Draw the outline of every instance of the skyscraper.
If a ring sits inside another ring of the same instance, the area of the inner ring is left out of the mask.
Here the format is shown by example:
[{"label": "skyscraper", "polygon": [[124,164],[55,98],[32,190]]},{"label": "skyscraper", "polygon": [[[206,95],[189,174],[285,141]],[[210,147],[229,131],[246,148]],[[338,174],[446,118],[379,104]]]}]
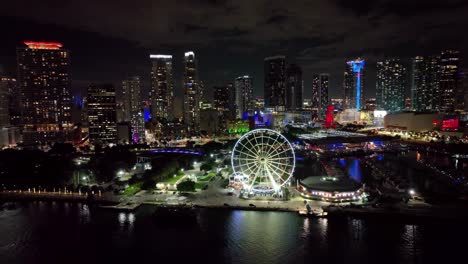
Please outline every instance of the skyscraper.
[{"label": "skyscraper", "polygon": [[150,96],[151,108],[152,116],[154,120],[159,119],[172,119],[174,116],[173,111],[174,89],[173,73],[172,60],[172,55],[167,55],[158,54],[154,55],[149,55],[152,62],[151,77],[151,83]]},{"label": "skyscraper", "polygon": [[[3,127],[11,125],[18,125],[13,123],[15,122],[14,116],[16,112],[17,118],[19,118],[20,111],[19,106],[20,108],[19,101],[19,95],[14,96],[17,90],[16,83],[16,79],[4,76],[0,76],[0,127]],[[14,105],[13,100],[17,101],[19,103],[16,105]]]},{"label": "skyscraper", "polygon": [[108,144],[117,142],[117,128],[116,105],[115,87],[111,84],[107,84],[97,85],[93,84],[88,87],[87,102],[87,112],[89,128],[89,139],[92,144]]},{"label": "skyscraper", "polygon": [[455,97],[458,90],[458,86],[461,85],[460,80],[460,56],[459,51],[451,50],[446,50],[441,53],[440,60],[440,90],[441,94],[440,103],[440,110],[444,112],[453,112],[455,109],[455,104],[456,100]]},{"label": "skyscraper", "polygon": [[324,120],[326,114],[327,108],[329,105],[329,99],[328,95],[329,85],[329,74],[325,73],[320,73],[322,74],[317,74],[313,75],[313,81],[312,85],[313,89],[312,100],[312,105],[313,113],[313,117],[317,117]]},{"label": "skyscraper", "polygon": [[198,80],[197,61],[194,52],[190,51],[184,54],[184,77],[183,81],[184,97],[184,123],[188,126],[188,130],[189,134],[193,135],[198,133],[199,129],[200,113],[199,105],[200,97],[200,92]]},{"label": "skyscraper", "polygon": [[253,98],[253,81],[252,77],[247,75],[241,76],[236,78],[234,83],[235,91],[235,102],[237,109],[237,118],[243,118],[247,116],[253,112],[255,108]]},{"label": "skyscraper", "polygon": [[426,57],[420,56],[415,56],[411,62],[411,89],[412,109],[416,111],[432,111],[439,110],[440,103],[440,58],[436,56],[430,56]]},{"label": "skyscraper", "polygon": [[27,144],[31,144],[39,142],[56,141],[69,141],[71,138],[71,102],[70,89],[71,85],[70,70],[70,54],[68,50],[62,49],[63,45],[61,43],[47,42],[40,42],[24,41],[25,47],[17,48],[18,78],[22,100],[22,109],[23,141]]},{"label": "skyscraper", "polygon": [[[233,86],[231,83],[230,85],[220,86],[215,86],[213,89],[214,109],[218,112],[220,129],[225,131],[227,121],[230,120],[235,119],[235,106],[231,106],[234,104],[234,99],[230,97],[232,94]],[[234,113],[231,112],[234,108]]]},{"label": "skyscraper", "polygon": [[278,56],[268,57],[264,59],[264,93],[265,107],[275,108],[279,110],[283,110],[286,105],[286,57],[282,55],[276,55]]},{"label": "skyscraper", "polygon": [[344,97],[345,101],[344,104],[347,109],[355,109],[360,110],[363,102],[363,94],[365,79],[365,71],[364,73],[365,60],[358,58],[356,60],[348,61],[346,66],[346,70],[344,74]]},{"label": "skyscraper", "polygon": [[377,108],[383,110],[394,112],[405,111],[405,98],[406,76],[406,68],[399,59],[387,59],[382,61],[377,62],[377,71],[376,90]]},{"label": "skyscraper", "polygon": [[303,88],[302,69],[298,65],[294,64],[290,64],[287,69],[286,95],[286,110],[294,111],[302,109],[303,97]]},{"label": "skyscraper", "polygon": [[122,82],[123,97],[125,110],[125,114],[128,119],[124,121],[130,121],[131,127],[131,135],[133,142],[139,142],[144,139],[144,119],[142,111],[141,88],[140,78],[138,76],[134,76]]}]

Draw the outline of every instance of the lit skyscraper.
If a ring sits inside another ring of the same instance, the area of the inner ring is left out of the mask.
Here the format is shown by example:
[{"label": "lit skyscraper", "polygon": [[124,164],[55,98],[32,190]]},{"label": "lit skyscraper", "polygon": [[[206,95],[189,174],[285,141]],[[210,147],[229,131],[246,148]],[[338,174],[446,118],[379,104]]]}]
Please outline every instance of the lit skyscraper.
[{"label": "lit skyscraper", "polygon": [[173,78],[172,55],[164,55],[159,54],[155,55],[149,55],[152,62],[151,79],[150,100],[151,104],[152,116],[154,120],[164,118],[165,120],[174,118],[173,117],[174,83]]},{"label": "lit skyscraper", "polygon": [[313,84],[312,82],[313,87],[312,104],[313,114],[314,117],[319,117],[320,119],[324,119],[329,103],[328,91],[329,89],[329,74],[325,73],[317,74],[313,75]]},{"label": "lit skyscraper", "polygon": [[455,111],[456,93],[458,90],[458,86],[461,85],[460,78],[460,56],[459,51],[451,50],[446,50],[441,53],[440,60],[440,90],[441,94],[440,103],[440,110],[444,112],[451,112]]},{"label": "lit skyscraper", "polygon": [[229,84],[225,86],[215,86],[213,89],[214,109],[218,112],[220,129],[225,130],[226,128],[226,124],[228,120],[235,120],[235,111],[234,94],[233,92],[234,88],[232,84]]},{"label": "lit skyscraper", "polygon": [[200,98],[200,90],[198,81],[197,62],[194,52],[190,51],[184,54],[184,77],[183,81],[184,97],[184,121],[188,128],[189,134],[197,134],[199,130],[200,114],[199,104]]},{"label": "lit skyscraper", "polygon": [[253,81],[251,76],[245,75],[235,79],[235,85],[234,83],[235,91],[235,102],[237,109],[237,118],[242,118],[253,112],[255,108],[253,98]]},{"label": "lit skyscraper", "polygon": [[22,100],[22,109],[23,141],[27,144],[32,144],[40,142],[54,141],[69,141],[70,139],[72,126],[71,121],[71,102],[70,89],[71,85],[70,72],[70,54],[68,50],[62,49],[62,44],[51,42],[38,42],[24,41],[25,47],[17,48],[18,78]]},{"label": "lit skyscraper", "polygon": [[116,105],[116,100],[115,89],[113,85],[109,84],[95,85],[93,84],[88,87],[87,100],[87,112],[89,128],[89,139],[92,144],[100,143],[101,144],[117,143],[117,128]]},{"label": "lit skyscraper", "polygon": [[264,93],[265,107],[275,108],[279,110],[283,110],[286,105],[286,57],[281,55],[277,55],[279,56],[268,57],[264,59]]},{"label": "lit skyscraper", "polygon": [[376,90],[377,108],[383,110],[394,112],[405,111],[405,98],[406,76],[406,68],[399,59],[387,59],[382,61],[377,62],[377,71]]},{"label": "lit skyscraper", "polygon": [[355,109],[360,110],[363,102],[363,97],[364,77],[364,72],[365,60],[359,58],[355,59],[357,60],[348,61],[347,64],[346,70],[344,74],[344,84],[345,104],[346,108],[351,109]]},{"label": "lit skyscraper", "polygon": [[288,65],[287,72],[286,95],[286,110],[294,111],[302,109],[303,97],[303,87],[302,70],[299,66],[295,64]]},{"label": "lit skyscraper", "polygon": [[429,57],[415,56],[411,62],[411,89],[412,109],[416,111],[432,111],[439,110],[440,94],[440,57]]},{"label": "lit skyscraper", "polygon": [[[17,92],[16,80],[10,77],[0,76],[0,127],[4,127],[10,125],[18,125],[16,119],[17,117],[19,121],[20,113],[19,95]],[[19,102],[15,105],[14,102]]]},{"label": "lit skyscraper", "polygon": [[144,139],[144,119],[142,111],[141,88],[141,84],[139,76],[134,76],[122,82],[123,98],[125,111],[126,121],[130,121],[132,135],[131,135],[133,142],[139,142]]}]

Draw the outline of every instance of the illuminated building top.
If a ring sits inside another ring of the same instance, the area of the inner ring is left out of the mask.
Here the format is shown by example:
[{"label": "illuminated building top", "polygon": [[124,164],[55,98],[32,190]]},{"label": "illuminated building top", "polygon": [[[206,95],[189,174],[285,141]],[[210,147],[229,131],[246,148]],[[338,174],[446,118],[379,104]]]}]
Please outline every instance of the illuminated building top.
[{"label": "illuminated building top", "polygon": [[283,59],[287,58],[283,55],[277,55],[275,56],[267,57],[264,59],[265,61],[279,59]]},{"label": "illuminated building top", "polygon": [[60,43],[56,42],[43,42],[27,41],[22,42],[29,47],[27,48],[33,49],[52,50],[57,50],[64,46]]},{"label": "illuminated building top", "polygon": [[362,68],[364,68],[365,64],[365,60],[362,60],[359,58],[353,61],[348,61],[347,64],[351,66],[353,70],[353,72],[358,73],[356,72],[361,72]]},{"label": "illuminated building top", "polygon": [[156,54],[155,55],[151,54],[150,57],[150,58],[161,59],[171,59],[172,57],[172,55],[168,55]]},{"label": "illuminated building top", "polygon": [[189,52],[185,52],[185,57],[192,56],[194,56],[194,52],[192,51],[187,51]]}]

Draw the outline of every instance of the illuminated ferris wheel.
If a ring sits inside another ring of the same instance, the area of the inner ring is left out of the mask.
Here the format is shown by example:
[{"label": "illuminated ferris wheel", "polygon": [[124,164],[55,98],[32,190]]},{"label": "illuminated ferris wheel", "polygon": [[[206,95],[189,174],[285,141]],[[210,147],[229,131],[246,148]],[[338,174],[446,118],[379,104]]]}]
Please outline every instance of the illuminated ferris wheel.
[{"label": "illuminated ferris wheel", "polygon": [[242,136],[236,143],[232,152],[231,161],[233,170],[235,174],[244,176],[243,188],[250,193],[254,193],[259,192],[263,193],[280,191],[281,187],[288,183],[294,171],[295,165],[295,154],[292,146],[288,140],[278,132],[268,129],[257,129],[249,132]]}]

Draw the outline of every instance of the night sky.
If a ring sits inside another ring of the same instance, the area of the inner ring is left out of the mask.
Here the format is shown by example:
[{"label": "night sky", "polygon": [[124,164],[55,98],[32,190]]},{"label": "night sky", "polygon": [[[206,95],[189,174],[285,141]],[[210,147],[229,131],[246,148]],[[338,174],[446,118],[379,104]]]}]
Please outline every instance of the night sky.
[{"label": "night sky", "polygon": [[181,95],[180,75],[183,51],[194,50],[198,58],[200,79],[205,81],[208,94],[213,85],[221,85],[233,80],[237,76],[248,74],[253,76],[256,95],[263,95],[263,58],[270,55],[283,54],[288,56],[288,62],[298,63],[304,70],[305,96],[309,97],[311,93],[311,77],[313,73],[327,72],[331,74],[331,97],[342,96],[342,78],[346,59],[362,56],[367,59],[369,77],[364,95],[375,96],[375,61],[382,58],[399,56],[406,59],[415,55],[426,55],[438,53],[443,49],[450,48],[461,50],[463,61],[468,62],[468,0],[322,0],[296,1],[292,0],[270,1],[240,0],[182,0],[160,1],[153,0],[133,1],[110,0],[90,1],[41,0],[27,1],[3,1],[0,10],[1,39],[0,46],[0,64],[5,74],[16,75],[15,49],[24,40],[60,41],[72,52],[72,73],[74,94],[84,90],[90,82],[111,82],[117,85],[128,75],[139,75],[143,77],[146,90],[149,82],[149,53],[165,53],[174,55],[177,94]]}]

